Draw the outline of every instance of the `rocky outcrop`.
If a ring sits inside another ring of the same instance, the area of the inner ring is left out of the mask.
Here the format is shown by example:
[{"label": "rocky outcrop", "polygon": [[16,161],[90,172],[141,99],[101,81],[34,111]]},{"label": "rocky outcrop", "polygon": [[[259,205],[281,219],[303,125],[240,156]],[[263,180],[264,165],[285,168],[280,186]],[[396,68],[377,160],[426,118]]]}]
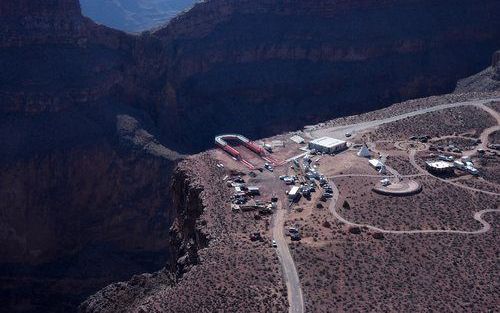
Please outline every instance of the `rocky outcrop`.
[{"label": "rocky outcrop", "polygon": [[[238,131],[257,138],[286,129],[294,129],[329,118],[372,110],[399,100],[453,91],[457,80],[485,68],[492,52],[497,48],[500,35],[500,21],[491,14],[500,10],[499,1],[483,1],[480,7],[473,0],[447,1],[377,1],[371,0],[331,1],[212,0],[198,4],[188,12],[174,19],[164,28],[154,33],[164,41],[169,60],[166,84],[164,88],[165,108],[162,118],[178,135],[166,139],[172,147],[197,149],[206,145],[216,132]],[[196,133],[188,143],[180,134]]]},{"label": "rocky outcrop", "polygon": [[59,112],[36,117],[11,115],[1,118],[0,136],[2,144],[0,155],[0,211],[2,215],[0,222],[1,253],[0,258],[0,298],[7,311],[49,311],[54,312],[72,310],[88,295],[114,281],[126,279],[133,274],[157,270],[169,260],[169,228],[174,218],[169,192],[171,174],[179,155],[162,146],[148,128],[151,123],[122,107],[108,108],[104,110],[87,110]]},{"label": "rocky outcrop", "polygon": [[492,62],[492,66],[494,70],[493,80],[494,79],[500,82],[500,51],[497,51],[493,56]]},{"label": "rocky outcrop", "polygon": [[72,108],[76,106],[89,106],[99,101],[107,101],[111,99],[124,103],[134,102],[135,98],[130,98],[124,88],[129,80],[128,66],[133,63],[133,53],[136,39],[120,32],[96,25],[81,15],[78,0],[24,1],[7,0],[0,3],[0,22],[2,26],[0,32],[0,113],[25,113],[34,114],[44,112],[55,112]]},{"label": "rocky outcrop", "polygon": [[[179,164],[173,176],[172,196],[176,218],[171,229],[172,248],[171,261],[166,268],[151,275],[136,276],[128,281],[111,285],[91,296],[79,306],[80,313],[147,312],[157,313],[166,312],[262,312],[266,311],[283,312],[287,310],[286,289],[280,270],[280,266],[275,251],[269,247],[270,238],[265,230],[269,225],[269,218],[263,218],[256,222],[251,216],[244,213],[238,214],[231,213],[227,202],[231,195],[231,189],[226,186],[224,179],[228,172],[224,169],[217,167],[218,162],[210,151],[188,158]],[[248,230],[257,228],[262,232],[263,242],[253,242],[247,238]]]},{"label": "rocky outcrop", "polygon": [[491,66],[476,74],[458,81],[455,93],[485,92],[493,92],[500,91],[500,51],[493,54]]},{"label": "rocky outcrop", "polygon": [[172,193],[173,197],[172,205],[173,213],[176,218],[170,230],[171,258],[174,262],[170,263],[170,270],[179,277],[191,267],[199,262],[198,254],[198,250],[204,248],[208,245],[207,235],[197,226],[198,220],[202,214],[205,208],[201,194],[203,190],[202,185],[196,185],[192,178],[193,173],[189,173],[184,169],[178,168],[172,179]]}]

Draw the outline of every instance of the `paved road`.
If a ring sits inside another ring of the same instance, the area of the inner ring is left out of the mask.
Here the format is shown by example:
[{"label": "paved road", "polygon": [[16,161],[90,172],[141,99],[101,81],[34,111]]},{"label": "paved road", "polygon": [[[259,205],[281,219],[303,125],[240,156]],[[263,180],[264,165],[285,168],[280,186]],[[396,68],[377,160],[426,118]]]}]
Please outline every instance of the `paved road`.
[{"label": "paved road", "polygon": [[485,209],[475,213],[473,218],[478,221],[482,224],[482,228],[478,230],[473,231],[451,230],[444,229],[436,230],[390,230],[384,229],[371,225],[367,224],[363,224],[352,222],[346,219],[339,214],[336,209],[336,205],[338,200],[339,194],[338,189],[333,181],[331,181],[331,184],[333,192],[334,193],[331,201],[329,205],[329,209],[333,216],[343,223],[352,226],[361,227],[365,227],[375,231],[383,233],[398,234],[434,234],[438,233],[461,234],[479,234],[484,233],[490,230],[491,226],[489,223],[482,219],[482,215],[486,213],[496,212],[500,214],[500,209]]},{"label": "paved road", "polygon": [[315,138],[324,136],[328,136],[336,138],[345,138],[345,133],[351,133],[351,134],[388,123],[394,122],[402,119],[427,113],[446,109],[469,105],[483,105],[486,103],[493,101],[500,101],[500,98],[487,98],[489,99],[476,100],[438,105],[433,107],[425,108],[383,119],[376,120],[358,123],[349,125],[333,127],[310,131],[311,137]]},{"label": "paved road", "polygon": [[290,252],[289,247],[284,234],[284,225],[286,209],[288,202],[287,198],[283,195],[283,191],[280,187],[281,182],[277,174],[273,186],[273,191],[279,198],[278,206],[272,222],[272,235],[277,244],[277,252],[281,265],[287,288],[289,307],[289,313],[303,313],[304,311],[303,294],[297,270],[293,259]]}]

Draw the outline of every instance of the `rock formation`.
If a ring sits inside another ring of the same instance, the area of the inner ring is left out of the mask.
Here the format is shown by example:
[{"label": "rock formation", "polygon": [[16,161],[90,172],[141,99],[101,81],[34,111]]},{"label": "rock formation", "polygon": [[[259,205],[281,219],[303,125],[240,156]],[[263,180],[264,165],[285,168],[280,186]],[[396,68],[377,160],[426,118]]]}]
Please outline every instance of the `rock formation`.
[{"label": "rock formation", "polygon": [[494,68],[495,72],[493,78],[493,79],[498,80],[500,81],[500,51],[498,51],[494,54],[492,62],[492,67]]},{"label": "rock formation", "polygon": [[472,76],[459,80],[455,89],[455,93],[482,92],[491,92],[500,91],[500,51],[498,51],[493,54],[491,66]]},{"label": "rock formation", "polygon": [[156,139],[157,131],[151,118],[139,108],[143,102],[131,94],[141,85],[131,83],[134,76],[129,69],[133,62],[137,38],[99,26],[81,16],[77,0],[25,1],[0,1],[0,198],[0,265],[0,299],[3,311],[55,312],[72,311],[89,294],[113,281],[126,279],[134,274],[158,269],[167,262],[170,248],[168,230],[173,219],[169,194],[171,172],[180,155],[166,148]]},{"label": "rock formation", "polygon": [[[335,1],[327,0],[307,1],[241,0],[237,1],[212,0],[198,4],[188,12],[174,19],[164,28],[153,34],[163,40],[169,60],[166,85],[164,89],[166,113],[161,116],[178,135],[168,139],[169,144],[180,149],[202,147],[214,133],[224,131],[239,131],[255,137],[264,137],[279,130],[300,128],[305,124],[317,122],[337,116],[375,109],[399,100],[452,91],[457,80],[485,68],[492,52],[497,48],[500,35],[500,21],[491,14],[500,10],[499,1],[483,1],[480,6],[471,0],[421,1],[375,0]],[[203,129],[186,144],[182,135]]]}]

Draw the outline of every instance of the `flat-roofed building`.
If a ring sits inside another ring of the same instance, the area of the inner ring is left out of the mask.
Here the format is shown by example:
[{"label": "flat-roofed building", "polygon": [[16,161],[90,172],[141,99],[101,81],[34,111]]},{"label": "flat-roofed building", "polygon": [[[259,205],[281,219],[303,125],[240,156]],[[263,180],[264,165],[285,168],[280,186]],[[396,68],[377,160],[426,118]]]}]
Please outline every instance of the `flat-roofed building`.
[{"label": "flat-roofed building", "polygon": [[293,186],[289,192],[288,193],[288,198],[293,201],[296,200],[299,195],[299,187],[297,186]]},{"label": "flat-roofed building", "polygon": [[449,174],[453,172],[455,167],[453,163],[445,161],[440,160],[438,161],[430,161],[426,162],[426,167],[428,171],[433,173],[440,174]]},{"label": "flat-roofed building", "polygon": [[347,149],[347,145],[346,141],[341,140],[329,137],[323,137],[310,141],[308,146],[311,150],[313,149],[323,153],[334,153]]}]

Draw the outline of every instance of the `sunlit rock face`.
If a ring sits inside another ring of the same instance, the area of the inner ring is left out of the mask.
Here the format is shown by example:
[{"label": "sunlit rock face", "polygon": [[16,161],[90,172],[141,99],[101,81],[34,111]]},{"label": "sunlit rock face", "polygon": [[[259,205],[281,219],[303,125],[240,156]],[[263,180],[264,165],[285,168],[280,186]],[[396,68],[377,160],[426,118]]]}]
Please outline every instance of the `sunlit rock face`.
[{"label": "sunlit rock face", "polygon": [[81,0],[82,11],[85,16],[87,16],[96,22],[116,29],[135,33],[148,30],[165,24],[176,15],[192,6],[197,1],[193,0]]}]

